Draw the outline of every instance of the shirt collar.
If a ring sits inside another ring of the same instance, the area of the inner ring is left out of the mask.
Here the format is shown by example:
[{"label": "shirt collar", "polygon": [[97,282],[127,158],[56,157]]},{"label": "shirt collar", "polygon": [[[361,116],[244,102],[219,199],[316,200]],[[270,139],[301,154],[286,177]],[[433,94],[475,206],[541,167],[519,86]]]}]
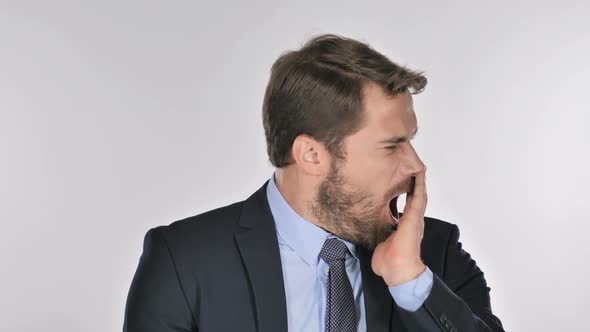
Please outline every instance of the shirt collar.
[{"label": "shirt collar", "polygon": [[[320,252],[326,239],[338,237],[326,231],[305,219],[296,212],[291,207],[281,194],[276,185],[273,174],[269,180],[266,190],[269,204],[276,226],[277,232],[284,242],[290,247],[308,264],[317,264]],[[358,259],[355,245],[347,241],[339,239],[345,243],[353,257]]]}]

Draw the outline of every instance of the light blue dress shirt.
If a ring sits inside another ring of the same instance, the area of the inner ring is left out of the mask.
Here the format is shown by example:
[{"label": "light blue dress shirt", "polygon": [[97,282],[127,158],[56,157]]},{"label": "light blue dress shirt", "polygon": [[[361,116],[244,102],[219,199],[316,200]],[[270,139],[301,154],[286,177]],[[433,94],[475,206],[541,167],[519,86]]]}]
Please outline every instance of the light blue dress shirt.
[{"label": "light blue dress shirt", "polygon": [[[318,256],[326,239],[337,237],[303,218],[291,208],[278,189],[272,174],[267,187],[267,197],[276,226],[285,285],[288,325],[288,331],[325,331],[326,298],[327,280],[329,265]],[[395,287],[389,287],[389,291],[398,306],[409,311],[416,311],[423,303],[430,293],[433,282],[433,274],[427,266],[425,271],[417,278]],[[366,332],[366,323],[360,264],[355,245],[347,241],[343,240],[352,255],[348,255],[345,261],[346,271],[352,287],[357,311],[358,323],[358,332]]]}]

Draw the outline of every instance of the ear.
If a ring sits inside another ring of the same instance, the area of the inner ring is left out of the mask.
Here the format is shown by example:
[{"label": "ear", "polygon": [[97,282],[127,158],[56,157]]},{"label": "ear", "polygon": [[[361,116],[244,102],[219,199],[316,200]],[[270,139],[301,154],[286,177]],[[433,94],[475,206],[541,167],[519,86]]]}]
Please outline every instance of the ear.
[{"label": "ear", "polygon": [[325,148],[324,144],[305,134],[301,134],[295,138],[292,147],[292,156],[296,164],[305,172],[311,175],[318,176],[322,176],[329,173],[331,161],[331,156]]}]

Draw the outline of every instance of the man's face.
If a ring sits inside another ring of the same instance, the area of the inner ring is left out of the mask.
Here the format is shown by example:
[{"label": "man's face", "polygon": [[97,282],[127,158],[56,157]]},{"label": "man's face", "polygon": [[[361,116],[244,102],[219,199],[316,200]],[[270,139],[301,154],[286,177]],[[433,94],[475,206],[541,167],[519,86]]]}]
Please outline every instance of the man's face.
[{"label": "man's face", "polygon": [[397,204],[397,197],[401,194],[411,191],[413,186],[413,175],[425,168],[409,141],[417,131],[417,121],[413,108],[412,95],[406,92],[392,97],[375,84],[365,85],[363,98],[364,126],[357,132],[347,137],[344,141],[345,160],[334,159],[330,173],[320,184],[315,202],[312,207],[312,211],[331,232],[343,239],[371,248],[383,241],[391,234],[393,225],[398,217]]}]

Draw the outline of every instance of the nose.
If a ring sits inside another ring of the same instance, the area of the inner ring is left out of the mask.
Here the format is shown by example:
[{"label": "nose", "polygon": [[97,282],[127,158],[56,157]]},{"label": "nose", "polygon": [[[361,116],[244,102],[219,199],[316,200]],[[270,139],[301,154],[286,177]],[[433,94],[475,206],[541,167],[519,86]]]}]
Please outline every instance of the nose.
[{"label": "nose", "polygon": [[403,158],[401,166],[401,170],[406,177],[414,176],[419,173],[426,172],[427,167],[421,160],[410,142],[405,142],[404,144]]}]

